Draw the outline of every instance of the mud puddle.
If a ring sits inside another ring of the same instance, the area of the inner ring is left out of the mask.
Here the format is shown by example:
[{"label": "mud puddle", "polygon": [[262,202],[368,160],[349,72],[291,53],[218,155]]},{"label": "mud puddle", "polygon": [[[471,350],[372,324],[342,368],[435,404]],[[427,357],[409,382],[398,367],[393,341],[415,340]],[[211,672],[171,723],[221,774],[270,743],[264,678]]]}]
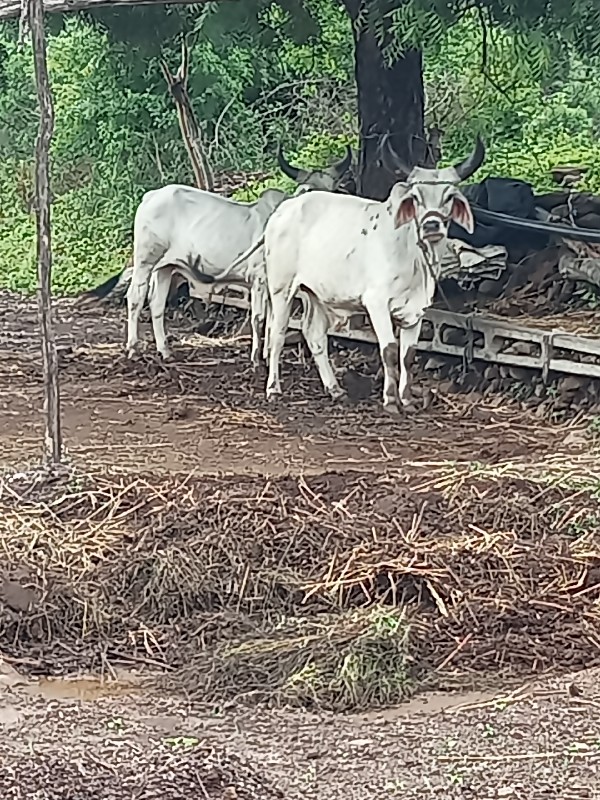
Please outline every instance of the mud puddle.
[{"label": "mud puddle", "polygon": [[350,719],[357,722],[372,722],[377,721],[394,722],[398,720],[418,715],[432,715],[443,712],[448,712],[485,705],[504,699],[508,693],[497,689],[493,691],[436,692],[428,692],[417,695],[404,703],[385,709],[348,715]]},{"label": "mud puddle", "polygon": [[[143,701],[144,695],[153,693],[141,681],[147,682],[149,676],[124,671],[111,678],[88,676],[42,677],[34,681],[23,679],[13,684],[18,689],[20,694],[32,697],[42,698],[48,701],[66,701],[77,700],[88,703],[104,699],[122,699],[131,698],[131,705],[135,706],[137,702]],[[349,721],[364,722],[384,721],[389,722],[420,715],[430,715],[488,704],[506,699],[512,692],[495,689],[494,691],[428,692],[416,696],[400,705],[385,709],[346,715]]]},{"label": "mud puddle", "polygon": [[105,698],[119,698],[133,696],[141,692],[141,676],[130,673],[123,673],[114,678],[101,678],[90,676],[42,677],[34,682],[29,682],[22,687],[22,691],[29,696],[41,697],[48,700],[78,700],[89,702]]}]

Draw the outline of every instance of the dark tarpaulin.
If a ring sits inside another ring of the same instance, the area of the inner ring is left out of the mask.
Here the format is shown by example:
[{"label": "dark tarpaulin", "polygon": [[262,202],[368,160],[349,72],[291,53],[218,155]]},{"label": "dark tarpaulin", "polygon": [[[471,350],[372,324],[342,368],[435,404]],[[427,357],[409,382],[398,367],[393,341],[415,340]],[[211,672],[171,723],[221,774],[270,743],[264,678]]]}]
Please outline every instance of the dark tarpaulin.
[{"label": "dark tarpaulin", "polygon": [[[531,185],[522,180],[496,177],[490,177],[479,183],[467,186],[462,190],[473,207],[475,216],[479,208],[521,219],[536,220],[535,196]],[[518,231],[500,223],[483,222],[476,217],[475,233],[470,234],[452,222],[449,233],[450,237],[462,240],[474,247],[481,248],[490,245],[503,245],[513,257],[516,250],[542,249],[548,245],[548,234],[529,231]]]}]

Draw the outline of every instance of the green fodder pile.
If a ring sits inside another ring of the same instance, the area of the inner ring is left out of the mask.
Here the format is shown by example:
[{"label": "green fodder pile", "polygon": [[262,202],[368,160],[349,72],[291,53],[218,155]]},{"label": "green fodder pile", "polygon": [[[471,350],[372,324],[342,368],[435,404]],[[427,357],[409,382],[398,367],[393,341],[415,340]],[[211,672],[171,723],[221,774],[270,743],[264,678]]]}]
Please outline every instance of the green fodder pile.
[{"label": "green fodder pile", "polygon": [[105,670],[117,662],[164,668],[207,698],[242,697],[333,708],[364,708],[396,702],[420,685],[449,686],[476,672],[505,677],[554,669],[576,669],[600,663],[600,503],[589,492],[507,477],[486,477],[466,473],[426,479],[395,472],[384,476],[350,472],[303,478],[134,477],[103,472],[71,476],[53,484],[24,477],[6,478],[0,487],[0,546],[2,551],[0,651],[37,672],[59,672],[81,667]]}]

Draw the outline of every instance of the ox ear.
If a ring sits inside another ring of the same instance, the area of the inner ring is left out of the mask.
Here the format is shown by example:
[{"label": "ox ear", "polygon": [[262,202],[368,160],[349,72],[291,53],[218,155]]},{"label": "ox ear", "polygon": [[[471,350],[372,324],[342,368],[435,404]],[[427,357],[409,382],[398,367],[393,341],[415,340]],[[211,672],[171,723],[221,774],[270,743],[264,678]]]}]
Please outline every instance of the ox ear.
[{"label": "ox ear", "polygon": [[410,192],[410,187],[405,183],[395,183],[392,187],[388,203],[388,208],[394,222],[394,228],[398,228],[402,225],[405,225],[416,217],[417,210],[415,204],[414,198]]},{"label": "ox ear", "polygon": [[460,192],[455,195],[453,199],[452,212],[451,217],[453,221],[464,229],[470,234],[473,234],[474,230],[474,220],[471,208],[465,197]]},{"label": "ox ear", "polygon": [[400,202],[395,216],[394,225],[396,229],[412,221],[416,218],[416,210],[414,198],[410,195],[406,195]]},{"label": "ox ear", "polygon": [[416,208],[414,199],[407,184],[401,183],[396,183],[392,189],[390,195],[390,208],[392,212],[394,225],[396,229],[408,223],[416,218]]}]

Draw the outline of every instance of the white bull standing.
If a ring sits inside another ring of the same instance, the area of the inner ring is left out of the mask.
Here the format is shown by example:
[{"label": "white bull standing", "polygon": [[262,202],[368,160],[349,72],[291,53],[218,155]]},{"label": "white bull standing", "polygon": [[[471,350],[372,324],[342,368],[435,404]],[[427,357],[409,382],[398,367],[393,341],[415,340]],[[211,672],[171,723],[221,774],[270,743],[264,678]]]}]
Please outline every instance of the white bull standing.
[{"label": "white bull standing", "polygon": [[[154,336],[158,352],[166,359],[171,355],[166,338],[164,320],[166,303],[173,270],[179,271],[186,278],[212,282],[214,274],[230,264],[262,235],[266,223],[273,212],[288,196],[280,190],[268,189],[254,203],[242,203],[198,189],[182,185],[169,185],[145,194],[136,212],[134,223],[134,248],[131,281],[127,294],[128,320],[127,350],[130,357],[135,353],[139,339],[139,318],[150,287],[149,300]],[[258,365],[260,346],[260,328],[265,319],[267,300],[262,252],[249,257],[239,264],[233,278],[250,284],[251,300],[252,347],[251,356],[253,365]],[[345,158],[326,169],[312,171],[300,170],[287,164],[279,147],[278,156],[279,165],[287,174],[311,188],[333,191],[338,187],[351,164],[352,154],[349,147]]]},{"label": "white bull standing", "polygon": [[[268,400],[281,393],[279,365],[295,294],[300,290],[306,297],[302,331],[313,356],[324,386],[334,398],[343,394],[329,361],[327,333],[333,318],[364,310],[368,313],[380,347],[384,373],[383,405],[388,412],[399,413],[401,403],[408,406],[408,383],[407,356],[417,344],[425,311],[432,303],[440,268],[439,256],[444,248],[450,219],[472,233],[474,225],[470,204],[456,186],[480,168],[485,156],[484,145],[479,137],[473,153],[457,166],[443,169],[405,168],[386,141],[383,157],[398,179],[385,202],[376,202],[354,197],[311,192],[290,200],[277,209],[267,223],[264,234],[264,256],[270,304],[269,335],[269,371],[266,390]],[[401,328],[399,346],[395,335],[394,324]]]}]

